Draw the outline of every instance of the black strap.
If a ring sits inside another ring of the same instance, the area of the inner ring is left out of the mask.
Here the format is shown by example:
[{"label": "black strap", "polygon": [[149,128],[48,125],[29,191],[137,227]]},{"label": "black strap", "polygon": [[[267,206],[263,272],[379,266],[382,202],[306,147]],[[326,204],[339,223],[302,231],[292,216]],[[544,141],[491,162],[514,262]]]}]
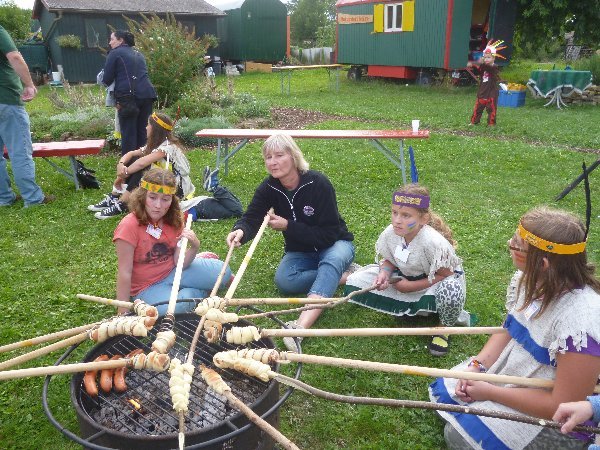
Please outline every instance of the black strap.
[{"label": "black strap", "polygon": [[[134,54],[134,74],[132,78],[129,76],[127,68],[125,63],[122,57],[120,55],[119,57],[121,60],[124,66],[124,70],[125,70],[129,85],[130,90],[130,94],[131,92],[135,97],[135,88],[137,81],[137,76],[138,58],[139,52],[133,50]],[[133,87],[131,81],[133,78]]]}]

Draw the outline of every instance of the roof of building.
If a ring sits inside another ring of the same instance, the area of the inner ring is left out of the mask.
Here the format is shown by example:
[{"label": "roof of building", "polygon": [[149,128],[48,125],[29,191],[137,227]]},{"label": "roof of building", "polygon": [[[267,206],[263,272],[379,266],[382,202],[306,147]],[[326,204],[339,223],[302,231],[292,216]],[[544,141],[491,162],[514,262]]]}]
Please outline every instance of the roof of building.
[{"label": "roof of building", "polygon": [[201,15],[224,16],[224,12],[203,0],[106,0],[102,1],[94,0],[35,0],[33,11],[33,18],[38,18],[43,7],[51,12],[65,11],[74,12],[93,12],[116,13],[143,13],[148,14],[155,13],[159,14],[170,13],[178,15]]}]

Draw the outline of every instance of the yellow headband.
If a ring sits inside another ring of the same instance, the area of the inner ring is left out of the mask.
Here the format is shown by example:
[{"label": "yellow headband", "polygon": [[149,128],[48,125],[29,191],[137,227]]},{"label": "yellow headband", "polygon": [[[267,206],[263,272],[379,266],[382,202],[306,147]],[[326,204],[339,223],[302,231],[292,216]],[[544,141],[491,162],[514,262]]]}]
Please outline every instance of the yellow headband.
[{"label": "yellow headband", "polygon": [[140,186],[148,191],[156,193],[172,195],[176,194],[176,188],[171,186],[161,185],[155,184],[147,181],[141,180]]},{"label": "yellow headband", "polygon": [[518,228],[519,234],[524,241],[535,247],[548,252],[556,254],[577,254],[585,251],[586,241],[573,244],[561,244],[550,242],[535,235],[524,228],[520,222]]},{"label": "yellow headband", "polygon": [[159,118],[155,112],[153,112],[151,116],[154,121],[163,128],[168,131],[172,131],[173,130],[173,126],[168,124]]}]

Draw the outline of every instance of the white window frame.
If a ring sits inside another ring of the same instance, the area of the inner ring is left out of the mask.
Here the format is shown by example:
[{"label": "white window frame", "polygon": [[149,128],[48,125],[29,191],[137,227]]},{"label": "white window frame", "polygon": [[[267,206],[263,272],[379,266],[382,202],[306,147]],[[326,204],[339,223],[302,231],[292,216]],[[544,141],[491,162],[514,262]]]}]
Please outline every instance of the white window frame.
[{"label": "white window frame", "polygon": [[384,13],[384,32],[395,32],[402,31],[401,25],[402,21],[402,14],[400,17],[400,22],[399,27],[392,27],[388,28],[388,11],[392,8],[392,23],[397,23],[397,19],[398,9],[403,15],[403,8],[402,10],[403,3],[394,3],[390,4],[385,4]]}]

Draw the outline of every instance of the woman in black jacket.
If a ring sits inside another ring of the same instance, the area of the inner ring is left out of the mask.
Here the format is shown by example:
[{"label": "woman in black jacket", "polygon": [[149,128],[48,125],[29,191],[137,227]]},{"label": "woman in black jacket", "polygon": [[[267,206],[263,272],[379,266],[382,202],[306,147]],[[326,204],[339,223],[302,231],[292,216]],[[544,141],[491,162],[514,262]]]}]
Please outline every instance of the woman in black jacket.
[{"label": "woman in black jacket", "polygon": [[[352,263],[354,255],[353,235],[349,232],[343,219],[338,211],[335,190],[326,176],[310,169],[295,141],[286,134],[275,134],[265,141],[263,153],[266,168],[270,175],[257,188],[253,198],[242,218],[238,220],[227,237],[227,244],[240,245],[254,238],[268,210],[273,207],[274,212],[270,214],[268,225],[274,230],[282,232],[285,240],[285,253],[275,274],[275,284],[285,294],[308,293],[309,298],[332,297],[344,272]],[[323,310],[315,309],[302,312],[297,322],[289,322],[288,326],[295,328],[309,328],[315,321]],[[285,338],[284,343],[291,351],[296,348],[292,338]]]},{"label": "woman in black jacket", "polygon": [[[111,35],[109,43],[111,49],[108,54],[104,68],[103,83],[107,86],[115,82],[114,92],[117,103],[119,122],[121,133],[121,146],[123,155],[132,150],[136,150],[146,144],[146,127],[148,123],[148,119],[152,112],[152,103],[157,97],[156,92],[149,79],[146,62],[143,55],[132,48],[135,44],[133,33],[117,29]],[[127,96],[129,96],[129,106],[125,106],[128,101]]]}]

